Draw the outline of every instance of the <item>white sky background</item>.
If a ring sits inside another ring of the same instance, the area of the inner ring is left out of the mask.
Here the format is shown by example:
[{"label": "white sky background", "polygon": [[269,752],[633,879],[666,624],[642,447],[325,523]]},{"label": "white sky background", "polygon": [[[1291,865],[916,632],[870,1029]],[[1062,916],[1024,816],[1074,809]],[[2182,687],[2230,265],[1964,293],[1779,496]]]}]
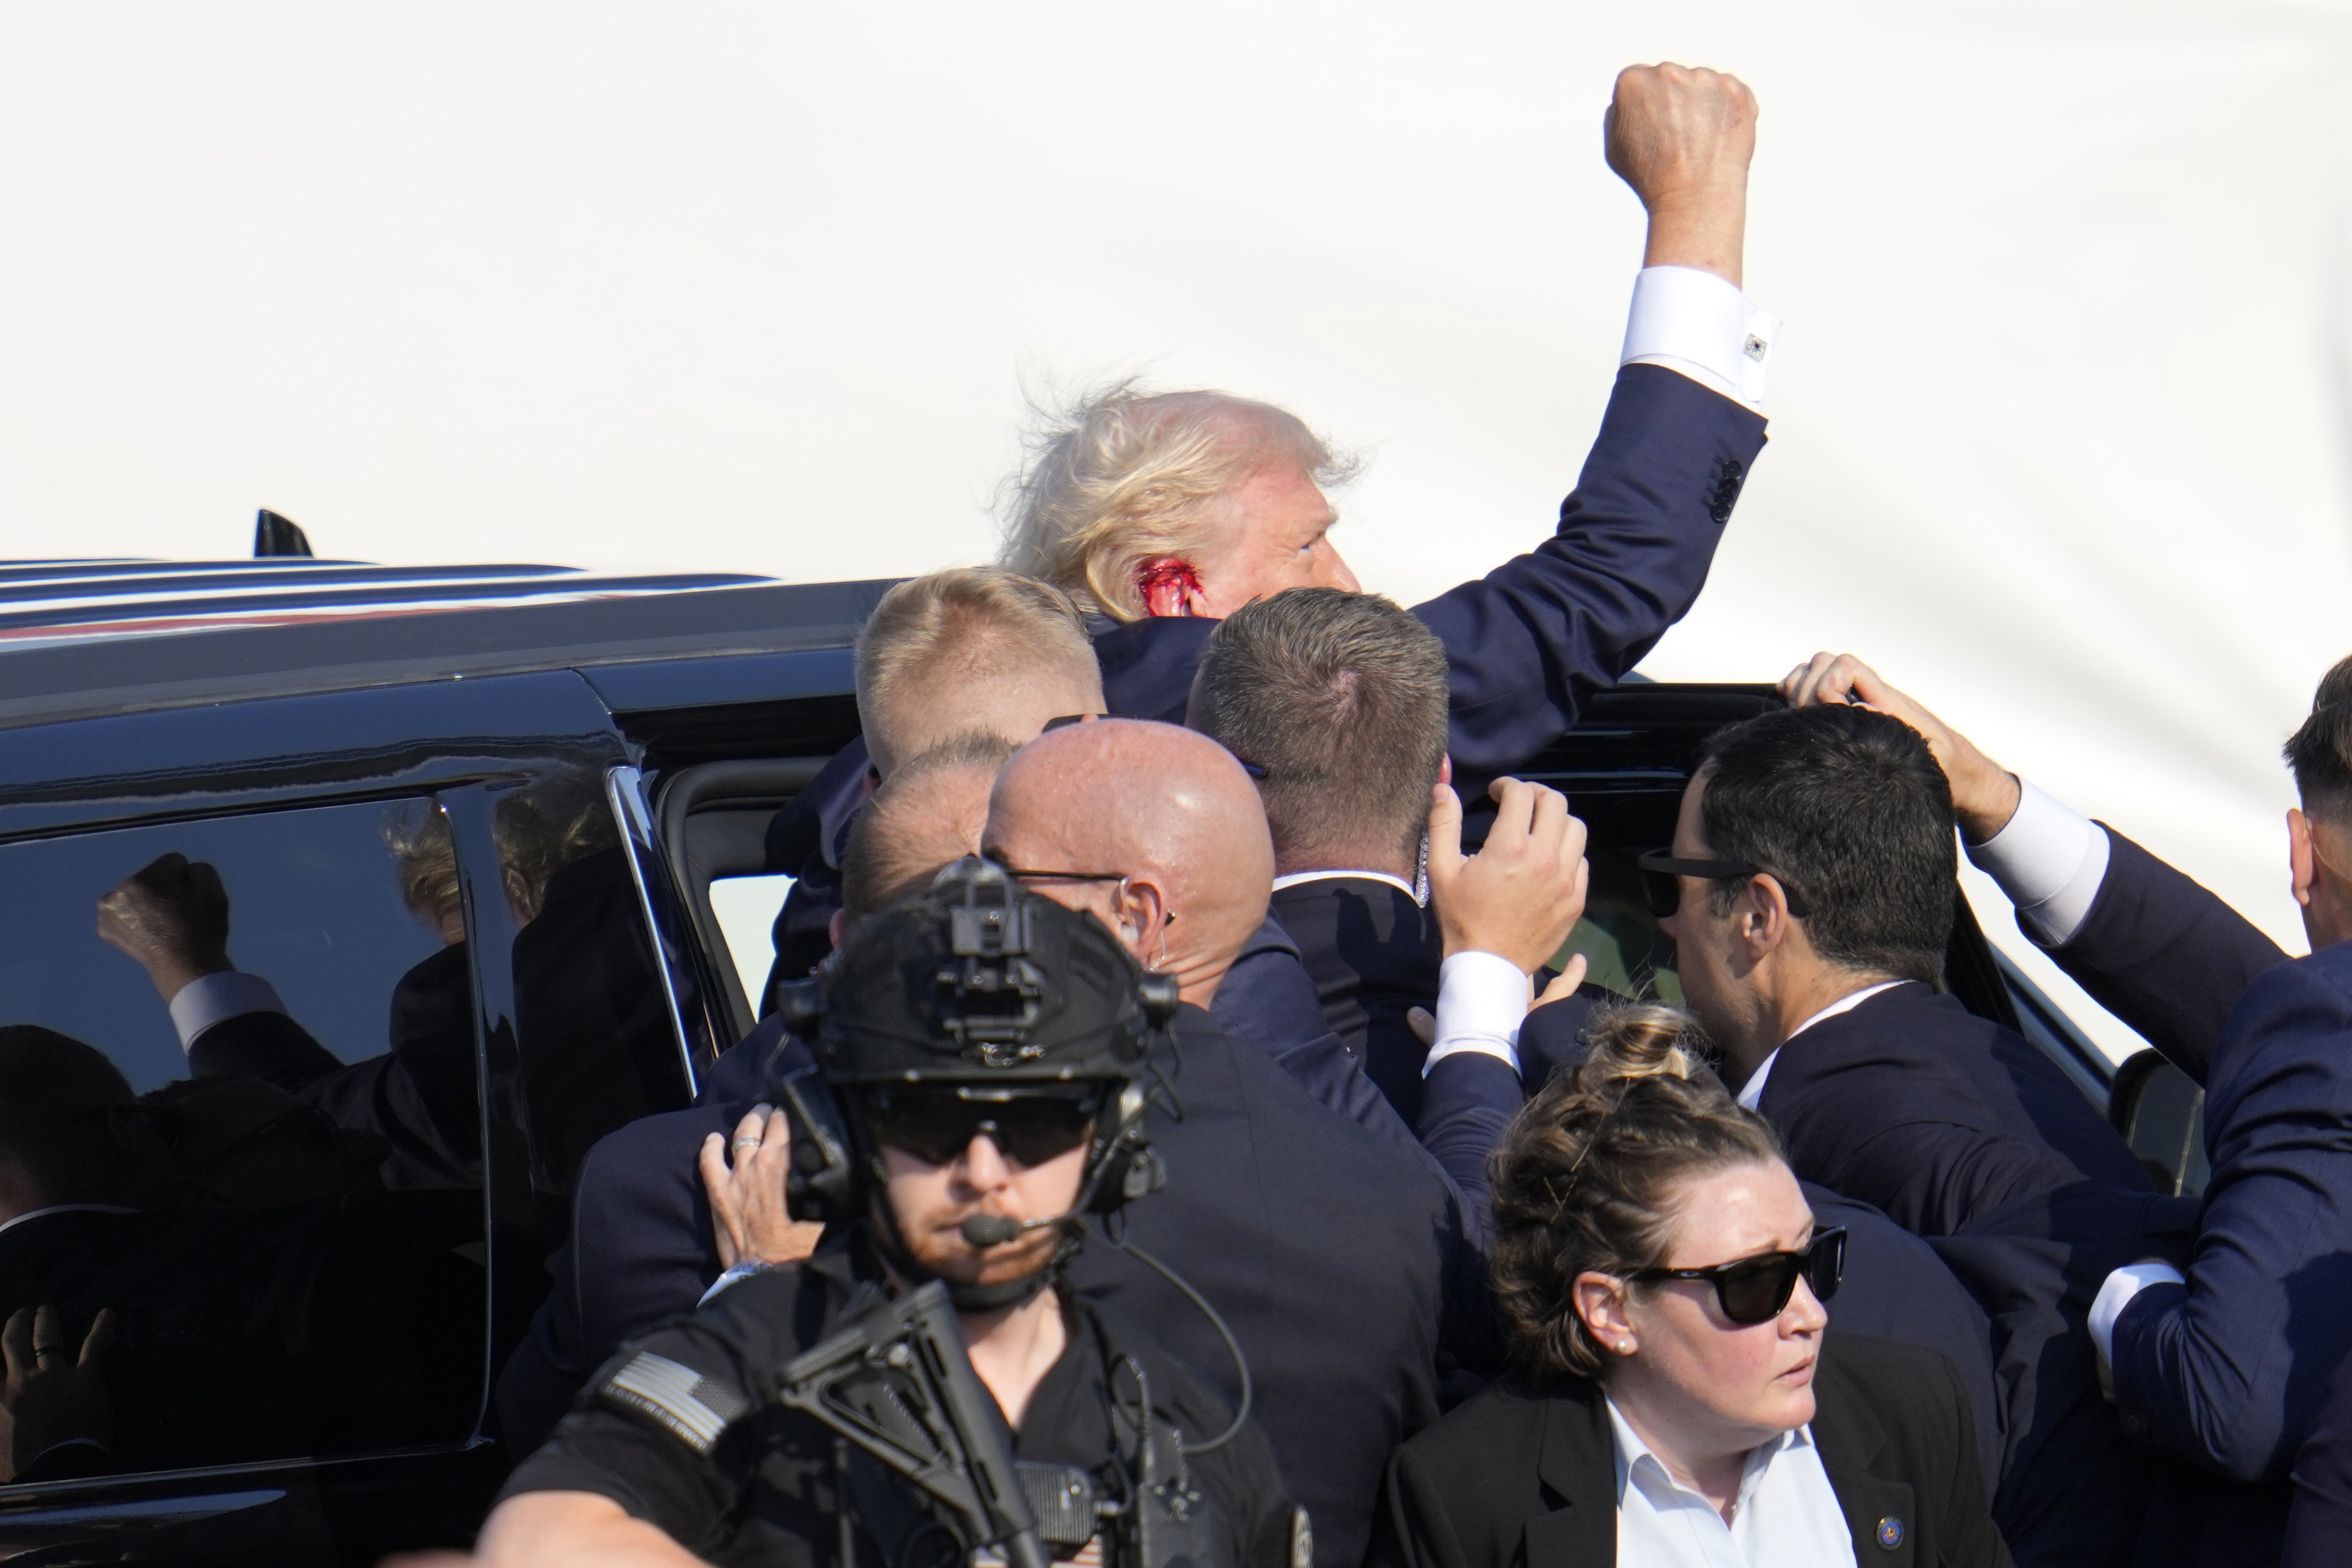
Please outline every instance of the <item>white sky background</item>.
[{"label": "white sky background", "polygon": [[2196,873],[2298,952],[2278,816],[2292,798],[2275,755],[2324,666],[2352,645],[2352,178],[2343,112],[2352,5],[2231,4],[1247,5],[172,5],[11,0],[0,25],[0,555],[242,556],[259,505],[296,517],[323,554],[403,562],[537,559],[612,568],[748,570],[798,580],[905,574],[991,554],[990,494],[1014,457],[1024,394],[1129,372],[1276,399],[1373,457],[1339,537],[1367,584],[1411,602],[1481,571],[1546,534],[1605,402],[1642,231],[1638,204],[1600,162],[1598,120],[1618,66],[1665,57],[1738,71],[1763,103],[1748,248],[1749,293],[1786,318],[1761,458],[1699,608],[1644,666],[1655,676],[1769,679],[1820,645],[1859,650],[2020,769]]}]

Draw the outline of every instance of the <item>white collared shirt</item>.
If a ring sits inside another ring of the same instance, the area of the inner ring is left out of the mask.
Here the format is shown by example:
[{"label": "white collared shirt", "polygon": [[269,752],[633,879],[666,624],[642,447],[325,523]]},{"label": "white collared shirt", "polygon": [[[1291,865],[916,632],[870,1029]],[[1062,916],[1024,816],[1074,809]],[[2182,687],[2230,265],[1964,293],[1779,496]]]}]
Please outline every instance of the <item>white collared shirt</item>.
[{"label": "white collared shirt", "polygon": [[1706,270],[1677,267],[1652,267],[1637,275],[1620,363],[1658,364],[1754,408],[1763,402],[1770,357],[1781,326],[1779,319],[1751,304],[1737,286]]},{"label": "white collared shirt", "polygon": [[1677,1483],[1611,1400],[1604,1400],[1614,1442],[1617,1515],[1617,1563],[1644,1568],[1812,1568],[1855,1562],[1854,1549],[1840,1502],[1822,1466],[1808,1426],[1799,1427],[1749,1451],[1728,1524],[1706,1499]]},{"label": "white collared shirt", "polygon": [[201,1033],[231,1018],[257,1012],[286,1013],[288,1009],[269,981],[258,975],[231,970],[200,976],[183,986],[169,1000],[168,1010],[184,1051],[190,1049]]},{"label": "white collared shirt", "polygon": [[1821,1009],[1800,1024],[1763,1061],[1742,1086],[1737,1097],[1738,1103],[1748,1109],[1758,1110],[1768,1078],[1780,1052],[1789,1041],[1820,1022],[1851,1010],[1871,998],[1906,981],[1898,979],[1876,983],[1854,991]]},{"label": "white collared shirt", "polygon": [[2111,852],[2107,834],[2092,822],[2021,778],[2020,803],[2010,821],[1984,843],[1965,846],[1970,861],[1989,874],[2015,906],[2020,923],[2034,939],[2051,946],[2063,946],[2080,929],[2103,883]]}]

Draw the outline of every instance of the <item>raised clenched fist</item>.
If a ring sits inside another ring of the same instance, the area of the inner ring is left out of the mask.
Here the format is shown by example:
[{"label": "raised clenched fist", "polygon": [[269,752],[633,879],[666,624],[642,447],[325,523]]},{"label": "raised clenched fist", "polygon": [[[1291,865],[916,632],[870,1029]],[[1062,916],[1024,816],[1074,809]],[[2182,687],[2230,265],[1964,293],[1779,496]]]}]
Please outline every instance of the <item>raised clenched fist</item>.
[{"label": "raised clenched fist", "polygon": [[1627,68],[1618,76],[1612,105],[1604,119],[1604,146],[1608,165],[1632,186],[1647,207],[1696,184],[1744,180],[1755,146],[1758,104],[1752,92],[1737,77],[1706,68],[1664,64]]},{"label": "raised clenched fist", "polygon": [[229,926],[229,899],[216,869],[207,862],[191,861],[178,852],[166,852],[98,899],[97,936],[139,961],[167,1002],[193,977],[231,967],[226,953]]},{"label": "raised clenched fist", "polygon": [[1738,78],[1710,69],[1665,64],[1630,67],[1620,73],[1604,122],[1604,153],[1608,163],[1638,194],[1652,220],[1644,265],[1696,267],[1740,284],[1747,174],[1755,146],[1758,104],[1752,92]]}]

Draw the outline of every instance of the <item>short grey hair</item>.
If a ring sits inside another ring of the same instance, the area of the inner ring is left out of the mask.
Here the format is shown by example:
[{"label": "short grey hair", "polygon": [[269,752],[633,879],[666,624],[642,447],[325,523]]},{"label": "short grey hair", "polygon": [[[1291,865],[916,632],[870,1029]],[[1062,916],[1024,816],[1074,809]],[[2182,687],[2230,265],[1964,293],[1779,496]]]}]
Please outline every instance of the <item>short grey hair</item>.
[{"label": "short grey hair", "polygon": [[925,885],[940,868],[979,846],[966,842],[942,859],[951,824],[934,818],[907,819],[921,782],[946,772],[967,771],[993,776],[1017,749],[1009,738],[984,731],[966,731],[927,750],[894,769],[858,815],[843,850],[843,904],[855,920],[877,912]]},{"label": "short grey hair", "polygon": [[1191,559],[1226,518],[1218,501],[1235,486],[1267,468],[1295,468],[1323,486],[1345,483],[1361,468],[1356,458],[1340,455],[1294,414],[1270,404],[1210,390],[1148,393],[1130,379],[1094,392],[1059,414],[1049,414],[1031,439],[1032,457],[1007,494],[1003,565],[1061,587],[1086,606],[1123,622],[1146,615],[1137,579],[1145,563],[1168,555]]},{"label": "short grey hair", "polygon": [[1286,861],[1379,841],[1410,856],[1416,852],[1445,755],[1449,733],[1449,661],[1440,640],[1418,618],[1383,597],[1324,588],[1294,589],[1246,605],[1219,623],[1202,653],[1193,692],[1191,724],[1263,771],[1258,784],[1277,854]]}]

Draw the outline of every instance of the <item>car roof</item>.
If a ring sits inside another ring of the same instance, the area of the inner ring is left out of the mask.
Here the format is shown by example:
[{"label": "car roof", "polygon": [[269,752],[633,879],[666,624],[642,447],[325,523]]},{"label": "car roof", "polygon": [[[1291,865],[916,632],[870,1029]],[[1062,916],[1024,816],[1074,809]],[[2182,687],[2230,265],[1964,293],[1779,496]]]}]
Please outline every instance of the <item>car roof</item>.
[{"label": "car roof", "polygon": [[801,585],[728,573],[620,575],[533,564],[412,567],[298,558],[190,562],[104,559],[0,562],[0,727],[152,708],[466,676],[716,656],[846,648],[889,580]]}]

